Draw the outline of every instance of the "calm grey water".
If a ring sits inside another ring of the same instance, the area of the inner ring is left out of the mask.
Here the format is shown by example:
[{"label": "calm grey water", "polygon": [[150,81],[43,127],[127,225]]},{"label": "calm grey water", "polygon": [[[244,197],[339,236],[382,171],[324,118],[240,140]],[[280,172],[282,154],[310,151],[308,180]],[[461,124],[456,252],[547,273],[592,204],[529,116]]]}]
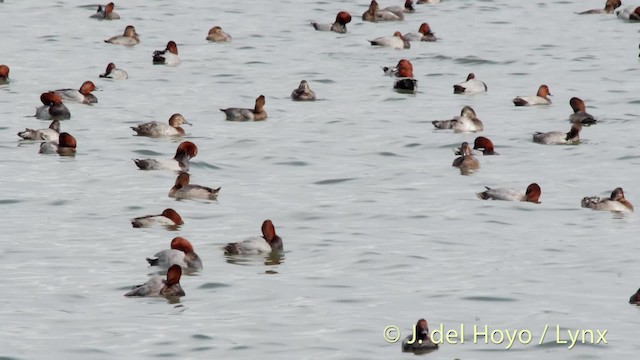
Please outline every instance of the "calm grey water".
[{"label": "calm grey water", "polygon": [[[0,301],[0,357],[11,359],[217,358],[238,359],[384,359],[409,357],[382,337],[386,326],[398,326],[404,337],[419,317],[427,317],[431,330],[466,328],[464,344],[443,344],[429,359],[618,359],[638,355],[639,308],[626,303],[638,286],[638,215],[621,216],[579,208],[582,196],[607,195],[617,186],[624,187],[628,200],[640,207],[638,140],[638,27],[609,16],[577,16],[574,12],[602,6],[601,1],[445,1],[437,5],[422,5],[402,23],[364,23],[359,19],[369,2],[248,1],[128,1],[115,4],[120,21],[100,22],[89,18],[95,8],[79,1],[7,1],[0,6],[1,62],[11,66],[11,85],[0,86],[0,146],[3,152],[0,206],[3,215],[0,260],[4,293]],[[167,198],[175,173],[137,171],[132,157],[172,157],[179,140],[135,137],[129,127],[149,120],[165,121],[177,111],[194,124],[187,137],[200,147],[190,172],[193,183],[222,187],[218,202],[178,201]],[[33,118],[42,91],[75,87],[91,79],[102,89],[97,106],[68,103],[73,117],[61,125],[79,141],[76,158],[38,155],[38,144],[20,143],[15,133],[26,128],[45,128],[49,123]],[[122,294],[154,272],[143,259],[164,248],[178,234],[190,240],[204,263],[204,272],[181,279],[187,295],[174,304],[158,298],[130,299]],[[478,136],[433,130],[430,121],[455,116],[465,104],[474,107],[501,156],[480,158],[482,169],[469,177],[452,168],[453,148]],[[223,244],[259,234],[262,220],[272,219],[287,249],[279,263],[259,257],[229,261],[218,248]],[[570,97],[580,96],[600,123],[584,129],[579,146],[541,146],[531,142],[532,131],[569,131]],[[426,20],[442,41],[435,43],[414,43],[408,51],[368,47],[367,39],[415,30]],[[474,194],[486,186],[524,188],[533,181],[542,185],[541,204],[479,201]],[[412,60],[420,92],[414,96],[393,93],[392,79],[383,76],[379,66],[392,65],[402,58]],[[186,224],[177,231],[131,228],[129,218],[160,212],[169,206],[181,213]],[[218,107],[251,106],[258,95],[266,95],[269,120],[259,123],[227,123]],[[474,344],[473,325],[512,332],[531,331],[531,344]],[[605,345],[557,343],[556,325],[566,341],[566,330],[607,330]],[[510,100],[517,95],[533,95],[541,83],[549,84],[554,102],[550,107],[515,108]],[[346,35],[313,31],[308,21],[332,22],[339,10],[348,10],[354,18]],[[168,40],[177,41],[182,63],[174,69],[150,64],[152,51],[163,48]],[[477,96],[452,95],[452,85],[464,80],[470,71],[488,84],[489,93]],[[121,33],[131,23],[141,35],[141,44],[130,49],[106,44],[102,40]],[[321,100],[311,103],[293,103],[288,95],[305,78]],[[230,44],[208,44],[204,39],[209,28],[219,24],[235,38]],[[130,79],[121,82],[98,79],[109,61],[128,71]],[[551,328],[539,346],[545,325]]]}]

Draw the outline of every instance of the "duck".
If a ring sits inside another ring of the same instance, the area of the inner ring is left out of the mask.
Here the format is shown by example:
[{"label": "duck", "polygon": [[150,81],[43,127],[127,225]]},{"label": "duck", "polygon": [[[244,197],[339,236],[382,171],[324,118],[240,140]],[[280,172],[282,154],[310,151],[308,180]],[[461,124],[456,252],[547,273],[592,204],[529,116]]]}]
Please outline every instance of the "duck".
[{"label": "duck", "polygon": [[[478,153],[485,156],[492,155],[500,155],[494,150],[494,146],[491,140],[483,136],[475,137],[473,150],[478,150]],[[456,155],[462,155],[461,149],[456,149]],[[473,151],[472,154],[477,152]]]},{"label": "duck", "polygon": [[107,78],[115,80],[123,80],[128,78],[128,74],[125,70],[116,68],[116,65],[113,63],[109,63],[106,68],[105,73],[98,76],[101,78]]},{"label": "duck", "polygon": [[402,34],[397,30],[392,37],[380,37],[373,40],[368,40],[372,46],[388,47],[396,49],[410,49],[410,42],[404,38]]},{"label": "duck", "polygon": [[533,134],[533,141],[540,144],[552,145],[575,144],[579,142],[579,135],[581,131],[582,127],[580,123],[572,123],[572,127],[568,133],[557,131],[543,133],[541,132],[537,132]]},{"label": "duck", "polygon": [[189,160],[197,155],[198,151],[197,146],[193,143],[189,141],[183,141],[177,148],[174,158],[170,159],[133,159],[134,163],[142,170],[163,170],[184,171],[188,171],[189,167]]},{"label": "duck", "polygon": [[116,45],[134,46],[140,42],[139,37],[133,25],[128,25],[125,29],[123,35],[114,36],[107,40],[104,40],[104,42]]},{"label": "duck", "polygon": [[607,0],[603,9],[594,9],[580,12],[576,13],[582,15],[587,14],[611,14],[617,8],[621,6],[621,1],[619,0]]},{"label": "duck", "polygon": [[404,16],[403,12],[396,14],[390,11],[382,9],[379,9],[379,6],[376,0],[372,0],[368,9],[362,16],[363,21],[375,22],[382,21],[397,21],[404,20]]},{"label": "duck", "polygon": [[487,187],[485,191],[476,194],[480,199],[485,200],[521,201],[524,202],[540,203],[539,198],[541,194],[541,187],[536,183],[531,183],[526,189],[524,193],[515,189],[505,188],[498,188],[494,189]]},{"label": "duck", "polygon": [[168,124],[155,121],[142,124],[135,127],[131,127],[137,134],[139,136],[155,137],[172,136],[181,136],[185,135],[185,130],[180,126],[184,124],[193,125],[185,119],[180,113],[175,113],[168,119]]},{"label": "duck", "polygon": [[461,144],[460,150],[461,156],[455,159],[452,164],[453,167],[458,167],[464,175],[468,175],[471,170],[476,170],[480,168],[480,164],[478,160],[473,156],[471,152],[471,148],[467,141]]},{"label": "duck", "polygon": [[394,82],[393,88],[397,91],[404,93],[415,93],[417,90],[417,80],[413,78],[413,67],[410,61],[403,59],[398,62],[396,69],[395,76],[399,78]]},{"label": "duck", "polygon": [[609,198],[601,198],[596,196],[588,197],[584,197],[581,202],[581,206],[584,208],[590,208],[594,210],[599,210],[621,212],[633,212],[634,209],[631,203],[625,198],[623,189],[620,187],[614,189]]},{"label": "duck", "polygon": [[171,66],[177,66],[180,62],[178,55],[178,51],[176,43],[173,41],[169,41],[166,46],[165,50],[158,50],[154,51],[153,56],[153,64],[159,64]]},{"label": "duck", "polygon": [[543,105],[547,105],[551,104],[551,100],[547,97],[551,95],[549,89],[547,85],[541,85],[538,90],[536,96],[518,96],[512,100],[515,106],[522,106]]},{"label": "duck", "polygon": [[426,319],[419,319],[414,327],[412,334],[406,337],[402,342],[402,352],[410,352],[419,353],[428,352],[433,350],[438,349],[439,345],[435,343],[430,339],[428,325]]},{"label": "duck", "polygon": [[219,192],[221,188],[219,187],[216,189],[193,184],[189,184],[190,180],[190,175],[185,172],[181,172],[176,179],[175,184],[169,191],[169,197],[179,199],[201,199],[216,200]]},{"label": "duck", "polygon": [[315,92],[311,90],[306,80],[302,80],[297,88],[293,90],[291,94],[291,98],[295,101],[312,101],[316,99]]},{"label": "duck", "polygon": [[109,2],[105,7],[103,12],[103,10],[101,5],[99,5],[96,13],[90,16],[90,18],[93,18],[101,20],[115,20],[120,19],[119,15],[113,11],[115,6],[113,2]]},{"label": "duck", "polygon": [[273,224],[271,220],[265,220],[262,225],[262,237],[255,237],[249,238],[241,242],[233,243],[229,243],[225,246],[222,249],[226,255],[234,255],[238,254],[245,255],[251,255],[269,253],[276,251],[283,251],[283,243],[281,238],[277,235]]},{"label": "duck", "polygon": [[352,19],[351,15],[345,11],[340,11],[336,16],[335,22],[332,24],[322,24],[315,22],[315,21],[311,23],[315,30],[320,31],[331,31],[339,33],[346,33],[347,31],[346,24],[350,23]]},{"label": "duck", "polygon": [[412,33],[408,33],[404,35],[404,38],[409,41],[418,41],[433,42],[437,41],[437,37],[435,35],[432,31],[429,24],[425,22],[421,24],[418,30],[418,34]]},{"label": "duck", "polygon": [[370,4],[368,10],[363,13],[362,18],[363,21],[376,22],[378,21],[376,14],[379,9],[379,6],[377,2],[378,1],[372,0]]},{"label": "duck", "polygon": [[636,293],[631,296],[629,300],[629,303],[632,304],[640,305],[640,288]]},{"label": "duck", "polygon": [[456,116],[450,120],[438,120],[432,121],[432,123],[436,129],[452,129],[456,132],[474,132],[483,131],[484,127],[482,121],[478,119],[474,109],[469,106],[466,106],[461,109],[460,116]]},{"label": "duck", "polygon": [[74,89],[60,89],[54,90],[56,94],[60,96],[63,100],[68,101],[81,103],[86,104],[91,104],[98,103],[98,99],[91,92],[97,89],[95,85],[92,81],[85,81],[78,90]]},{"label": "duck", "polygon": [[404,13],[413,13],[415,12],[415,8],[413,6],[413,0],[405,0],[405,1],[403,6],[397,6],[399,5],[386,7],[382,10],[390,12],[400,17],[400,16],[404,16]]},{"label": "duck", "polygon": [[576,97],[572,97],[569,103],[572,108],[574,113],[570,115],[569,120],[573,123],[580,123],[584,125],[588,125],[595,124],[597,120],[591,115],[586,112],[586,107],[583,100]]},{"label": "duck", "polygon": [[231,121],[259,121],[267,119],[267,114],[264,108],[265,103],[265,99],[264,95],[260,95],[255,101],[254,109],[242,108],[235,108],[219,109],[226,114],[226,120]]},{"label": "duck", "polygon": [[74,156],[76,152],[77,143],[75,138],[71,134],[64,132],[60,133],[57,141],[50,141],[42,143],[40,147],[39,154],[57,154],[63,156]]},{"label": "duck", "polygon": [[156,225],[164,226],[169,227],[176,227],[184,224],[184,223],[181,217],[175,210],[171,208],[166,208],[161,214],[157,215],[148,215],[131,219],[131,223],[134,228],[143,228],[150,227]]},{"label": "duck", "polygon": [[469,73],[465,82],[460,83],[453,86],[454,90],[454,94],[467,94],[482,93],[487,92],[488,89],[485,83],[481,81],[476,79],[474,73]]},{"label": "duck", "polygon": [[152,276],[145,284],[134,286],[130,291],[125,294],[126,297],[181,297],[186,295],[179,282],[182,275],[182,269],[180,265],[172,265],[167,271],[166,278],[156,275]]},{"label": "duck", "polygon": [[69,119],[71,116],[70,112],[66,106],[62,103],[62,99],[59,95],[52,91],[50,91],[42,94],[41,95],[40,99],[43,105],[37,108],[35,117],[39,119],[46,120],[62,120]]},{"label": "duck", "polygon": [[229,42],[233,39],[230,35],[223,31],[221,27],[219,26],[215,26],[210,29],[206,38],[209,42]]},{"label": "duck", "polygon": [[618,18],[623,20],[634,21],[640,21],[640,6],[638,7],[628,7],[622,10],[621,10],[616,13]]},{"label": "duck", "polygon": [[52,141],[57,142],[59,137],[60,127],[60,123],[58,119],[53,120],[47,129],[41,129],[37,130],[26,128],[25,131],[19,132],[17,135],[22,138],[22,140]]},{"label": "duck", "polygon": [[203,268],[201,259],[199,257],[194,251],[192,244],[186,239],[182,237],[175,237],[170,244],[170,249],[161,251],[155,254],[153,258],[148,258],[146,259],[150,266],[158,266],[162,268],[169,268],[170,266],[177,265],[181,266],[184,271],[199,271]]},{"label": "duck", "polygon": [[10,70],[9,66],[2,64],[0,66],[0,84],[7,84],[11,81],[10,80],[9,76]]}]

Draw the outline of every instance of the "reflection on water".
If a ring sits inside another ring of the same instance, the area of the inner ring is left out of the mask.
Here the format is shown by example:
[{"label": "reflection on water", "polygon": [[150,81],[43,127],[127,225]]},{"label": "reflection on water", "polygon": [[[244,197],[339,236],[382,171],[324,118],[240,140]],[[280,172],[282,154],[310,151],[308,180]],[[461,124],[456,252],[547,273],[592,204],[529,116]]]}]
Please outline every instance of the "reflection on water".
[{"label": "reflection on water", "polygon": [[266,254],[249,255],[235,254],[231,255],[229,254],[225,254],[226,262],[230,264],[250,266],[257,265],[261,265],[274,266],[282,264],[285,260],[285,256],[283,252],[274,251],[265,255]]}]

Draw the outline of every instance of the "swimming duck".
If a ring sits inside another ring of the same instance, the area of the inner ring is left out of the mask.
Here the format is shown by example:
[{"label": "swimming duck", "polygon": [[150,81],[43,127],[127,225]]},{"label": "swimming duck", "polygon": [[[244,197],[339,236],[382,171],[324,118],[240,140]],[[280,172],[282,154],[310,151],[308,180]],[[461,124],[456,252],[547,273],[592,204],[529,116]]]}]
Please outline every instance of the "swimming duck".
[{"label": "swimming duck", "polygon": [[64,132],[60,133],[57,141],[51,141],[42,143],[40,147],[39,153],[44,154],[57,154],[61,156],[75,156],[76,152],[77,143],[75,138],[68,133]]},{"label": "swimming duck", "polygon": [[104,42],[117,45],[133,46],[139,43],[140,41],[135,29],[133,25],[128,25],[125,29],[123,35],[118,35],[111,38],[107,40],[104,40]]},{"label": "swimming duck", "polygon": [[601,198],[596,196],[588,197],[584,197],[581,202],[581,206],[584,208],[590,208],[594,210],[599,210],[621,212],[633,212],[634,209],[631,203],[625,198],[624,193],[622,188],[618,187],[619,188],[614,189],[609,198]]},{"label": "swimming duck", "polygon": [[498,188],[494,189],[486,187],[487,190],[476,194],[480,199],[487,200],[519,201],[527,202],[540,203],[539,198],[541,194],[541,189],[539,185],[535,183],[529,185],[524,193],[515,189],[503,188]]},{"label": "swimming duck", "polygon": [[538,90],[536,96],[518,96],[512,100],[515,106],[522,106],[543,105],[547,105],[551,104],[551,100],[547,97],[551,95],[549,89],[547,85],[541,85]]},{"label": "swimming duck", "polygon": [[206,40],[207,40],[211,42],[229,42],[233,39],[230,35],[223,31],[221,27],[219,26],[214,26],[214,27],[210,29],[206,38]]},{"label": "swimming duck", "polygon": [[403,37],[409,41],[418,41],[433,42],[437,41],[437,38],[430,28],[429,24],[425,22],[420,25],[418,32],[418,34],[412,33],[407,33]]},{"label": "swimming duck", "polygon": [[166,278],[155,275],[144,284],[135,286],[132,290],[126,293],[125,296],[130,297],[150,297],[154,296],[167,297],[180,297],[186,295],[179,282],[182,274],[182,268],[178,265],[172,265],[167,271]]},{"label": "swimming duck", "polygon": [[219,192],[221,188],[220,187],[216,189],[193,184],[189,184],[190,176],[187,172],[182,172],[176,179],[175,184],[170,191],[168,196],[177,199],[201,199],[216,200]]},{"label": "swimming duck", "polygon": [[265,220],[262,225],[262,237],[255,237],[247,239],[241,242],[233,243],[229,243],[224,247],[222,248],[227,255],[238,254],[243,254],[247,255],[252,254],[269,253],[273,251],[283,251],[283,243],[281,238],[276,233],[271,220]]},{"label": "swimming duck", "polygon": [[134,228],[141,228],[150,227],[156,225],[171,227],[176,227],[184,224],[184,223],[180,215],[174,210],[170,208],[166,208],[161,214],[157,215],[148,215],[131,219],[131,223]]},{"label": "swimming duck", "polygon": [[404,38],[402,34],[397,30],[392,37],[380,37],[373,40],[368,40],[372,46],[388,47],[396,49],[409,49],[410,45],[409,41]]},{"label": "swimming duck", "polygon": [[191,125],[180,113],[174,113],[169,119],[167,124],[154,121],[142,124],[135,127],[130,127],[140,136],[156,137],[169,136],[181,136],[185,134],[185,130],[180,126],[184,124]]},{"label": "swimming duck", "polygon": [[395,76],[399,78],[395,82],[393,87],[396,91],[404,93],[415,93],[417,90],[417,80],[413,78],[413,67],[410,61],[403,59],[398,62],[396,67],[396,71]]},{"label": "swimming duck", "polygon": [[126,71],[122,69],[118,69],[114,63],[109,63],[106,69],[104,74],[100,74],[99,77],[102,78],[107,78],[116,80],[120,80],[127,79],[128,75]]},{"label": "swimming duck", "polygon": [[49,128],[36,130],[27,128],[22,132],[16,134],[24,140],[50,141],[58,141],[60,129],[60,124],[59,120],[53,120],[50,125]]},{"label": "swimming duck", "polygon": [[261,94],[255,101],[254,109],[242,108],[235,108],[219,109],[226,114],[226,120],[231,121],[259,121],[267,119],[267,114],[264,109],[265,101],[265,97]]},{"label": "swimming duck", "polygon": [[187,239],[180,237],[175,237],[170,244],[170,249],[161,251],[155,254],[153,258],[148,258],[146,259],[150,266],[158,266],[162,268],[167,268],[174,265],[179,265],[186,271],[198,271],[203,269],[202,262],[198,255],[195,252],[191,243]]},{"label": "swimming duck", "polygon": [[533,141],[542,144],[555,145],[570,144],[574,144],[579,142],[579,135],[582,127],[580,123],[573,123],[571,129],[568,133],[557,131],[543,133],[541,132],[537,132],[533,134]]},{"label": "swimming duck", "polygon": [[351,23],[351,16],[348,12],[342,11],[337,14],[334,24],[322,24],[315,22],[311,22],[311,24],[315,30],[322,31],[331,31],[339,33],[346,33],[347,31],[346,24]]},{"label": "swimming duck", "polygon": [[310,88],[306,80],[302,80],[299,85],[299,87],[293,90],[291,94],[291,98],[296,101],[312,101],[316,99],[315,93]]},{"label": "swimming duck", "polygon": [[71,118],[70,112],[66,106],[62,103],[62,99],[59,95],[52,91],[45,93],[41,94],[40,100],[44,104],[37,108],[35,117],[39,119],[46,120],[63,120]]},{"label": "swimming duck", "polygon": [[450,120],[436,120],[432,122],[436,129],[452,129],[457,132],[475,132],[484,130],[482,121],[478,119],[476,114],[474,110],[469,106],[464,106],[461,111],[460,116],[456,116]]},{"label": "swimming duck", "polygon": [[113,2],[109,2],[105,7],[103,12],[103,10],[101,5],[99,5],[96,13],[90,16],[90,18],[93,18],[101,20],[115,20],[120,19],[119,15],[113,11],[115,6]]},{"label": "swimming duck", "polygon": [[189,160],[197,155],[198,151],[197,146],[193,143],[189,141],[185,141],[180,144],[177,149],[174,158],[170,159],[133,159],[134,163],[142,170],[165,170],[184,171],[188,171],[189,167]]},{"label": "swimming duck", "polygon": [[569,118],[572,123],[580,123],[584,125],[590,125],[596,123],[596,119],[591,115],[586,112],[586,107],[583,101],[580,98],[575,97],[571,98],[569,103],[572,108],[574,112]]},{"label": "swimming duck", "polygon": [[487,92],[487,87],[485,83],[476,79],[474,73],[469,73],[465,82],[460,83],[453,86],[454,90],[454,94],[465,94],[480,93]]}]

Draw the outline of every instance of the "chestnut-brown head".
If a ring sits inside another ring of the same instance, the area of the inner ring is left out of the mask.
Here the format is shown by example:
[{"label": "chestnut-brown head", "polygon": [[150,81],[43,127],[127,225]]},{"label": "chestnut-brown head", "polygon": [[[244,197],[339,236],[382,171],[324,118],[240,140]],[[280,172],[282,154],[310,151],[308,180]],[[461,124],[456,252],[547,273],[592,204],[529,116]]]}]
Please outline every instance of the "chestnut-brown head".
[{"label": "chestnut-brown head", "polygon": [[166,46],[166,51],[167,51],[176,55],[178,55],[178,51],[176,43],[173,41],[169,41]]},{"label": "chestnut-brown head", "polygon": [[179,189],[189,184],[190,180],[190,176],[189,174],[185,172],[182,172],[177,176],[174,187]]},{"label": "chestnut-brown head", "polygon": [[170,208],[168,208],[163,211],[161,215],[171,220],[177,225],[183,225],[184,223],[180,215],[174,210]]},{"label": "chestnut-brown head", "polygon": [[575,112],[580,112],[578,111],[584,112],[586,111],[586,107],[584,103],[580,98],[574,97],[572,98],[571,98],[569,103],[570,105],[574,111]]},{"label": "chestnut-brown head", "polygon": [[413,78],[413,67],[410,61],[406,60],[407,59],[403,59],[398,62],[398,63],[396,67],[397,69],[397,76],[400,77],[406,77]]},{"label": "chestnut-brown head", "polygon": [[116,67],[114,63],[109,63],[106,68],[105,75],[109,75],[112,71],[116,69]]},{"label": "chestnut-brown head", "polygon": [[81,86],[79,90],[80,93],[85,96],[89,94],[93,91],[97,89],[96,88],[95,84],[91,81],[85,81]]},{"label": "chestnut-brown head", "polygon": [[271,220],[265,220],[262,225],[262,233],[265,240],[270,243],[271,242],[277,238],[277,237],[274,226]]},{"label": "chestnut-brown head", "polygon": [[494,148],[494,146],[491,140],[485,137],[479,136],[481,137],[477,137],[474,141],[474,149],[483,149],[485,153],[486,152],[493,152]]},{"label": "chestnut-brown head", "polygon": [[422,23],[419,28],[418,32],[424,35],[428,35],[432,34],[430,27],[428,23]]},{"label": "chestnut-brown head", "polygon": [[538,90],[537,95],[537,96],[542,97],[548,99],[547,97],[550,95],[549,89],[547,85],[541,85]]},{"label": "chestnut-brown head", "polygon": [[181,265],[174,264],[168,269],[166,277],[165,286],[169,287],[179,283],[182,274],[182,270],[180,266]]},{"label": "chestnut-brown head", "polygon": [[9,76],[10,68],[6,65],[0,65],[0,79],[4,80],[8,78]]},{"label": "chestnut-brown head", "polygon": [[59,147],[71,148],[75,149],[77,145],[76,139],[71,135],[68,133],[64,132],[59,134]]},{"label": "chestnut-brown head", "polygon": [[180,237],[176,237],[172,240],[170,245],[171,249],[179,250],[185,253],[190,253],[194,252],[192,245],[187,239]]},{"label": "chestnut-brown head", "polygon": [[527,187],[525,195],[525,200],[529,202],[539,203],[539,198],[541,194],[541,190],[540,186],[536,183],[532,183]]},{"label": "chestnut-brown head", "polygon": [[62,103],[62,101],[61,97],[54,92],[52,91],[48,91],[50,92],[43,93],[41,94],[40,99],[43,104],[49,106],[54,104],[58,104]]},{"label": "chestnut-brown head", "polygon": [[406,0],[404,5],[405,11],[412,12],[416,11],[415,10],[413,6],[413,0]]},{"label": "chestnut-brown head", "polygon": [[337,15],[336,18],[336,22],[343,25],[347,25],[346,24],[351,22],[352,18],[350,14],[348,12],[344,11],[340,11]]},{"label": "chestnut-brown head", "polygon": [[109,16],[113,11],[115,6],[113,2],[109,2],[105,7],[104,12],[104,16],[105,18]]},{"label": "chestnut-brown head", "polygon": [[416,333],[420,334],[420,333],[424,331],[428,331],[428,325],[426,320],[424,319],[420,319],[416,324]]},{"label": "chestnut-brown head", "polygon": [[192,158],[196,156],[198,152],[197,146],[193,143],[189,141],[185,141],[180,144],[177,149],[175,157],[177,157],[181,155],[182,154],[187,154],[189,158]]}]

